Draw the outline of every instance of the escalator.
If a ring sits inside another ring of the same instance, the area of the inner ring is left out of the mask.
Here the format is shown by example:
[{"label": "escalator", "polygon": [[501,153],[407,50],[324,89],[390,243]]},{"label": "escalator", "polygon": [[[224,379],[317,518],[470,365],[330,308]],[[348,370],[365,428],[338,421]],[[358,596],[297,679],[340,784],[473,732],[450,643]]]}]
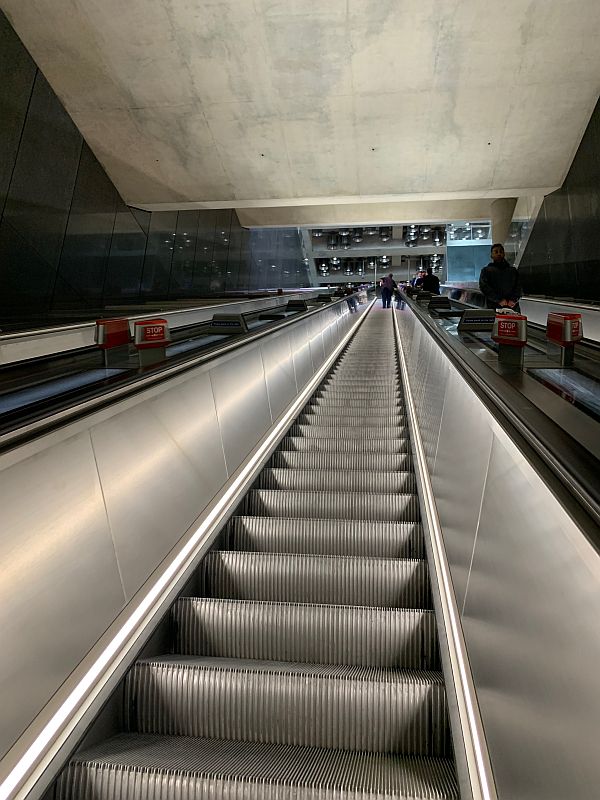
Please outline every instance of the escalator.
[{"label": "escalator", "polygon": [[194,596],[181,597],[170,612],[171,653],[138,660],[123,684],[123,732],[75,754],[54,788],[56,800],[239,799],[458,798],[444,684],[440,666],[438,642],[390,312],[373,309],[293,426],[197,571]]}]

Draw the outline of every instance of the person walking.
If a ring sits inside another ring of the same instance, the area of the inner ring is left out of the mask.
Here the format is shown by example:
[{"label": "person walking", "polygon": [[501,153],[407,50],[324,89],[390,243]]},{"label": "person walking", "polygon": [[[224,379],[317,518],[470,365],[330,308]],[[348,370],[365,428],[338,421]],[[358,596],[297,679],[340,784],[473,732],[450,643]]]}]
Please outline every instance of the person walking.
[{"label": "person walking", "polygon": [[381,286],[382,308],[391,308],[391,301],[393,292],[397,285],[393,278],[393,274],[391,273],[384,277],[381,282]]},{"label": "person walking", "polygon": [[498,243],[492,246],[491,253],[492,261],[480,271],[479,286],[486,299],[487,308],[494,309],[499,308],[507,308],[519,312],[518,302],[521,296],[521,289],[519,281],[518,270],[506,261],[504,248],[502,244]]},{"label": "person walking", "polygon": [[440,295],[440,282],[438,277],[435,274],[434,276],[432,267],[428,267],[426,273],[425,277],[423,279],[421,287],[423,291],[427,291],[433,294]]}]

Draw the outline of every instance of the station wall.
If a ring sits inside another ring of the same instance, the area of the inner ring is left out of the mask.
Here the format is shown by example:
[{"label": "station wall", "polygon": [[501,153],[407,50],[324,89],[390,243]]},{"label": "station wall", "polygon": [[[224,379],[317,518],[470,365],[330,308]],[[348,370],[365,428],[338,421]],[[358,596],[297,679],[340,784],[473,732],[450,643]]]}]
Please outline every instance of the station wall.
[{"label": "station wall", "polygon": [[128,208],[3,14],[0,11],[0,328],[17,323],[41,324],[72,313],[94,312],[113,305],[212,295],[228,291],[307,286],[310,280],[302,259],[300,236],[296,229],[270,229],[251,231],[241,227],[234,209],[151,213]]},{"label": "station wall", "polygon": [[519,265],[524,291],[528,294],[573,298],[589,301],[600,301],[600,247],[598,241],[598,227],[600,223],[600,102],[596,107],[562,188],[545,198]]}]

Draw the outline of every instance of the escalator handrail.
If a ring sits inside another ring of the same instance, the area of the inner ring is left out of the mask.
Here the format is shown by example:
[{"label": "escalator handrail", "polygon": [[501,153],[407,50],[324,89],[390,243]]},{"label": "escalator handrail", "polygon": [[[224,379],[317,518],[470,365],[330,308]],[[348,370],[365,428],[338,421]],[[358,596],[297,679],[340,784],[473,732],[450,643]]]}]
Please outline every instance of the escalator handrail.
[{"label": "escalator handrail", "polygon": [[200,355],[193,356],[177,363],[158,367],[133,381],[101,393],[96,396],[54,412],[0,435],[0,453],[33,438],[62,426],[74,420],[138,393],[152,386],[156,385],[268,336],[323,312],[335,305],[346,304],[346,298],[340,298],[285,320],[267,324],[262,330],[234,337],[232,341],[225,342]]},{"label": "escalator handrail", "polygon": [[562,501],[570,514],[575,518],[594,547],[600,551],[600,496],[597,478],[597,460],[554,421],[548,418],[540,409],[529,404],[528,411],[533,420],[527,419],[519,408],[522,395],[463,345],[446,334],[418,304],[403,294],[402,299],[471,388],[516,443],[528,452],[530,459],[538,462],[547,477],[554,477],[553,489],[557,490],[556,480],[566,492],[555,492],[562,496]]}]

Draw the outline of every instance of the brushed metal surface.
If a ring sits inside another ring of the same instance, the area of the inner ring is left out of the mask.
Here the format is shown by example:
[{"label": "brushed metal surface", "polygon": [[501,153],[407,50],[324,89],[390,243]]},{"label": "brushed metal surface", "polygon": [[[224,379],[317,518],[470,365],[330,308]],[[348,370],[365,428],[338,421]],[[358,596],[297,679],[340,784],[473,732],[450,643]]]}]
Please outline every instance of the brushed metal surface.
[{"label": "brushed metal surface", "polygon": [[465,605],[463,623],[500,797],[522,800],[586,800],[597,796],[600,775],[597,735],[600,712],[600,638],[597,625],[600,618],[600,559],[527,461],[500,430],[495,430],[478,534]]},{"label": "brushed metal surface", "polygon": [[147,800],[151,798],[166,800],[212,800],[219,798],[254,800],[360,800],[389,798],[393,800],[457,800],[460,795],[450,760],[427,757],[405,758],[387,754],[359,753],[248,742],[223,742],[218,740],[172,737],[123,735],[93,748],[77,757],[61,779],[57,795],[63,800]]},{"label": "brushed metal surface", "polygon": [[260,346],[264,368],[269,401],[272,418],[274,422],[286,408],[302,386],[297,386],[291,347],[290,335],[287,330],[279,334],[261,341]]},{"label": "brushed metal surface", "polygon": [[227,599],[181,598],[171,610],[176,634],[175,649],[180,654],[287,661],[318,664],[340,664],[377,667],[397,667],[432,670],[439,669],[439,656],[433,612],[425,609],[384,608],[375,607],[231,600]]},{"label": "brushed metal surface", "polygon": [[16,463],[13,454],[0,460],[0,501],[2,532],[0,539],[0,629],[2,633],[0,664],[0,695],[2,702],[0,733],[0,754],[4,754],[16,737],[28,724],[123,607],[125,601],[89,435],[83,433]]},{"label": "brushed metal surface", "polygon": [[437,454],[432,479],[438,513],[443,526],[444,540],[458,607],[463,607],[485,483],[493,436],[488,411],[451,366],[442,418]]},{"label": "brushed metal surface", "polygon": [[[148,402],[127,410],[93,428],[91,433],[111,528],[116,547],[127,597],[130,598],[183,534],[210,498],[203,499],[202,487],[198,487],[198,477],[190,461],[172,437],[153,407],[153,402]],[[163,408],[167,400],[163,398]]]},{"label": "brushed metal surface", "polygon": [[180,656],[176,655],[140,660],[128,675],[125,686],[126,704],[131,709],[129,729],[138,733],[263,742],[352,751],[400,753],[414,755],[449,756],[450,748],[444,686],[441,673],[403,670],[396,668],[369,668],[341,665],[316,665],[304,663]]},{"label": "brushed metal surface", "polygon": [[210,370],[211,380],[227,468],[230,475],[234,472],[271,425],[271,417],[264,371],[260,349],[255,345],[237,351]]},{"label": "brushed metal surface", "polygon": [[309,321],[305,320],[294,326],[290,331],[290,336],[295,374],[297,385],[306,385],[314,373],[313,365],[310,351],[309,338]]},{"label": "brushed metal surface", "polygon": [[[325,357],[322,333],[322,323],[318,317],[313,317],[308,320],[309,325],[308,329],[309,333],[309,345],[313,367],[313,371],[317,371],[322,364]],[[330,319],[333,313],[328,309],[323,316]]]}]

